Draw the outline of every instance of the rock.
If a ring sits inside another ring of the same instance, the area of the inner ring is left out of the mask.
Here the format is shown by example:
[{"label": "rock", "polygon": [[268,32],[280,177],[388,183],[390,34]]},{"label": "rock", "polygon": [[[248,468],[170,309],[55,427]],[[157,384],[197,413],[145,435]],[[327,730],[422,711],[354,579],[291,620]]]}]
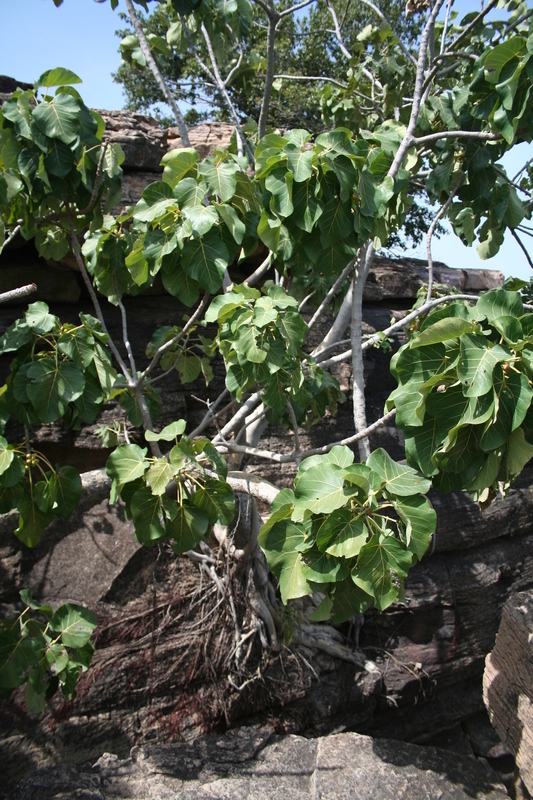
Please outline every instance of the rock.
[{"label": "rock", "polygon": [[503,610],[501,621],[493,650],[487,657],[483,681],[483,696],[491,721],[502,741],[515,757],[521,777],[529,792],[533,793],[533,591],[519,592],[508,600]]},{"label": "rock", "polygon": [[[396,261],[384,258],[376,257],[367,279],[364,290],[364,301],[373,303],[387,300],[414,299],[422,285],[427,284],[428,276],[426,261],[413,258],[402,258]],[[504,279],[503,274],[496,270],[468,270],[451,268],[441,262],[434,262],[434,281],[448,286],[464,293],[475,293],[502,286]]]},{"label": "rock", "polygon": [[15,79],[4,75],[0,75],[0,107],[18,87],[24,90],[32,89],[34,85],[18,81]]},{"label": "rock", "polygon": [[[229,147],[232,135],[234,134],[234,128],[232,124],[220,122],[206,122],[189,130],[188,133],[191,147],[197,150],[202,158],[213,154],[215,149]],[[172,127],[168,129],[168,149],[171,150],[183,147],[179,131],[177,127]]]},{"label": "rock", "polygon": [[245,797],[251,800],[335,800],[457,800],[505,800],[506,791],[486,762],[431,747],[423,748],[390,740],[376,740],[353,733],[340,734],[318,739],[273,736],[268,728],[246,728],[220,736],[207,737],[190,745],[179,743],[166,746],[134,747],[129,758],[123,760],[106,753],[90,768],[45,767],[21,782],[11,796],[11,800],[56,800],[76,796],[92,800],[133,799],[184,800],[240,800]]},{"label": "rock", "polygon": [[128,111],[111,111],[99,110],[98,112],[103,117],[106,127],[104,141],[120,144],[125,154],[125,160],[122,166],[124,170],[152,171],[158,173],[162,172],[160,162],[167,149],[167,131],[162,129],[152,117]]}]

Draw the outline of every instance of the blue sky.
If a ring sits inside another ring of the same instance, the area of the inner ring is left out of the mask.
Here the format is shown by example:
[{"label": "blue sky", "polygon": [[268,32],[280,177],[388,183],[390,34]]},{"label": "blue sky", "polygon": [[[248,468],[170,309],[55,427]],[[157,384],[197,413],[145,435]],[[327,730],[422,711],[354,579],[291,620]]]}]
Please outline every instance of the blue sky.
[{"label": "blue sky", "polygon": [[[109,2],[97,3],[92,0],[65,0],[58,9],[51,0],[18,0],[2,4],[2,41],[0,49],[0,73],[31,83],[47,69],[58,66],[68,67],[80,76],[84,83],[79,88],[86,103],[93,108],[118,109],[123,108],[124,100],[120,86],[112,82],[111,73],[119,67],[118,39],[113,32],[122,25],[118,13],[121,8],[125,10],[124,2],[119,3],[118,9],[113,12]],[[485,268],[499,269],[506,274],[529,278],[533,273],[517,243],[510,236],[496,257],[486,262],[480,261],[474,248],[465,248],[456,237],[452,234],[433,242],[433,258],[459,268]],[[533,145],[522,145],[504,162],[509,174],[514,175],[525,161],[533,157]],[[456,0],[454,7],[461,15],[480,6],[471,0]],[[425,245],[414,252],[407,251],[418,257],[425,258]],[[526,247],[533,240],[524,237]]]}]

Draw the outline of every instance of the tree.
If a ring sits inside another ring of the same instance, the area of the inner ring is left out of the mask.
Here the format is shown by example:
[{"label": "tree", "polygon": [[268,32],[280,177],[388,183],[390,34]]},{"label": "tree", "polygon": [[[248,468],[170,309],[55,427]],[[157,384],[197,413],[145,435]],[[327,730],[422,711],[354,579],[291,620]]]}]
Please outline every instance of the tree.
[{"label": "tree", "polygon": [[[175,112],[184,143],[188,145],[185,120],[157,64],[158,53],[186,49],[236,128],[235,145],[203,160],[189,146],[165,155],[163,178],[147,187],[137,206],[115,217],[112,213],[120,197],[121,150],[104,142],[102,118],[85,106],[75,87],[80,78],[62,67],[46,72],[36,83],[46,94],[17,90],[0,112],[0,205],[3,247],[19,235],[34,240],[40,254],[56,260],[72,249],[97,316],[81,314],[79,325],[63,325],[43,303],[36,303],[2,336],[2,350],[16,354],[0,398],[2,420],[14,416],[26,426],[24,442],[0,441],[0,510],[19,510],[18,538],[34,547],[52,519],[73,511],[83,484],[73,468],[52,466],[32,447],[31,427],[60,420],[71,427],[94,421],[104,399],[117,397],[132,426],[141,430],[145,446],[130,442],[128,425],[113,431],[117,445],[107,463],[112,503],[122,499],[139,541],[149,546],[166,538],[211,574],[205,538],[213,525],[228,526],[234,517],[234,490],[270,502],[272,513],[260,532],[257,511],[252,502],[249,546],[234,555],[246,564],[254,622],[265,643],[275,641],[277,612],[271,590],[256,570],[259,540],[284,601],[318,592],[324,594],[313,621],[349,619],[374,604],[383,610],[401,596],[404,578],[429,547],[436,516],[426,495],[431,484],[444,492],[463,488],[486,503],[507,488],[533,454],[533,313],[520,294],[525,282],[513,282],[480,298],[457,294],[433,298],[431,247],[434,223],[428,231],[429,284],[419,304],[407,318],[362,341],[362,290],[375,251],[406,223],[411,187],[422,187],[442,205],[433,223],[447,213],[457,234],[485,259],[496,253],[508,228],[517,236],[531,210],[497,162],[506,150],[532,137],[532,14],[523,3],[505,2],[502,21],[490,20],[495,3],[457,23],[448,4],[444,21],[437,19],[444,0],[426,8],[418,40],[399,39],[371,3],[377,23],[360,31],[352,54],[343,38],[343,19],[329,0],[313,13],[330,15],[338,51],[349,63],[346,84],[327,83],[320,96],[326,124],[347,124],[314,136],[301,128],[282,133],[267,129],[276,72],[275,29],[303,4],[279,8],[272,0],[213,1],[175,0],[163,4],[169,23],[167,34],[146,36],[131,0],[125,2],[137,39],[128,45],[137,63],[145,62]],[[91,613],[74,606],[54,612],[23,595],[27,610],[1,634],[0,685],[7,691],[28,679],[27,705],[36,708],[60,686],[68,696],[90,659]],[[156,432],[161,376],[177,373],[183,385],[203,374],[208,383],[215,354],[225,360],[226,388],[193,432],[181,419]],[[143,370],[130,344],[123,297],[150,287],[159,272],[166,290],[192,309],[189,317],[153,332]],[[398,383],[380,421],[366,425],[362,353],[409,324],[409,338],[390,364]],[[317,424],[344,399],[328,368],[342,360],[352,360],[354,435],[311,451],[301,451],[299,427]],[[257,67],[266,74],[257,127],[242,124],[231,87],[233,78]],[[299,465],[293,489],[281,489],[227,466],[244,455]],[[405,434],[407,464],[395,463],[383,449],[370,453],[368,435],[394,418]],[[293,432],[294,448],[289,455],[264,450],[260,440],[267,422],[279,422]],[[255,64],[244,46],[254,22],[267,23],[266,64]],[[341,305],[334,323],[313,353],[306,346],[307,335],[334,300]],[[239,284],[232,284],[228,271],[238,258],[242,269],[260,244],[268,251],[263,264]],[[122,311],[123,342],[114,342],[107,332],[102,296]],[[238,404],[227,423],[209,438],[203,435],[229,398]],[[234,655],[237,666],[247,637],[236,622]],[[350,347],[333,356],[338,346],[350,326]],[[312,301],[316,310],[307,323],[301,313]],[[29,619],[31,609],[48,620]]]}]

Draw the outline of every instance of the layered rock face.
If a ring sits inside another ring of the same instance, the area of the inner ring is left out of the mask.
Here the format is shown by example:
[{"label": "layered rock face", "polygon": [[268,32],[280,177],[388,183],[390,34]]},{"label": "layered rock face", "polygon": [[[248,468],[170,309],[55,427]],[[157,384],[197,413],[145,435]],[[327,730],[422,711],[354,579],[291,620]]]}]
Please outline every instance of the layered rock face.
[{"label": "layered rock face", "polygon": [[[98,613],[97,653],[73,703],[56,702],[38,718],[26,718],[20,694],[5,704],[0,713],[0,728],[8,734],[0,747],[1,759],[14,765],[21,751],[31,765],[94,761],[106,750],[126,759],[132,745],[196,740],[200,735],[253,719],[279,733],[321,735],[345,729],[419,742],[462,723],[482,711],[481,679],[485,656],[492,649],[503,606],[511,592],[533,589],[533,534],[531,474],[525,473],[506,499],[483,512],[464,495],[433,496],[439,520],[434,551],[410,572],[405,599],[384,613],[368,612],[359,636],[360,653],[344,661],[291,636],[307,610],[297,603],[282,612],[287,635],[278,652],[262,655],[258,647],[250,656],[258,675],[247,682],[232,673],[222,651],[233,624],[223,605],[216,609],[200,601],[198,567],[184,559],[176,559],[169,548],[140,548],[119,506],[110,508],[104,499],[76,512],[71,519],[55,521],[34,551],[26,550],[5,528],[0,549],[0,602],[4,611],[17,601],[17,589],[27,585],[42,602],[84,601]],[[103,112],[110,138],[121,143],[126,155],[124,204],[136,203],[145,185],[159,178],[161,154],[178,143],[174,130],[162,131],[146,116]],[[406,259],[396,263],[377,258],[365,290],[365,333],[382,329],[409,308],[426,277],[424,262]],[[22,264],[26,264],[52,311],[66,321],[75,320],[80,310],[90,311],[77,274],[68,262],[51,268],[25,249],[2,255],[0,278],[11,271],[16,286]],[[65,460],[81,469],[102,468],[107,456],[95,438],[95,426],[73,433],[52,425],[35,432],[41,446],[53,461]],[[126,300],[133,351],[142,353],[157,326],[179,322],[186,309],[155,286],[149,295]],[[205,400],[215,398],[223,386],[223,364],[214,362],[215,377],[208,389],[199,381],[184,388],[170,378],[165,386],[161,426],[181,416],[193,428],[205,414]],[[375,349],[367,353],[365,367],[369,422],[381,415],[385,399],[395,386],[389,371],[387,354]],[[500,285],[504,276],[491,270],[455,270],[436,263],[435,280],[471,293]],[[301,437],[302,448],[319,446],[354,432],[350,403],[345,403],[337,415]],[[295,469],[250,460],[247,469],[281,485],[290,485]],[[225,126],[200,126],[196,143],[202,156],[227,142]],[[401,435],[393,427],[380,430],[372,439],[372,447],[385,446],[394,458],[403,458]],[[94,773],[96,797],[115,797],[102,790],[104,775],[117,776],[125,766],[108,762]],[[289,447],[286,430],[270,427],[265,444],[275,451]],[[120,317],[115,308],[104,308],[110,333],[120,340]],[[350,369],[344,364],[335,373],[345,393],[350,391]],[[18,308],[0,309],[2,329],[19,316]],[[73,288],[68,297],[58,295],[50,276]],[[347,624],[338,631],[340,642],[353,646],[353,637]],[[104,407],[99,426],[117,415],[116,406]],[[477,796],[499,798],[501,789],[492,787]],[[457,787],[442,796],[463,798]],[[310,763],[310,775],[316,770],[316,747]],[[425,797],[438,796],[428,782]],[[2,359],[2,378],[8,370],[8,359]],[[475,747],[475,751],[486,756],[491,748]]]}]

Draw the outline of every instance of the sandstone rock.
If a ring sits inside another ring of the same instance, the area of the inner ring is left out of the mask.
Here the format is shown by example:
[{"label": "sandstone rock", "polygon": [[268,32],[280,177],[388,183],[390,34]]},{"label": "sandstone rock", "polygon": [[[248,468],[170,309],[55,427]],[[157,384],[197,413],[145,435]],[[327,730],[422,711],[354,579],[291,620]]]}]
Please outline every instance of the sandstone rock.
[{"label": "sandstone rock", "polygon": [[[396,261],[384,258],[376,257],[364,288],[364,301],[373,303],[388,300],[411,299],[416,298],[418,290],[428,281],[427,262],[419,259],[405,257]],[[502,273],[496,270],[468,270],[451,268],[441,262],[434,262],[434,281],[448,286],[465,293],[474,293],[498,287],[503,284],[504,277]]]},{"label": "sandstone rock", "polygon": [[[234,127],[231,123],[215,122],[208,122],[192,128],[188,131],[191,147],[197,150],[202,158],[213,154],[214,150],[218,148],[228,148],[234,131]],[[171,150],[183,147],[177,126],[168,129],[168,149]]]},{"label": "sandstone rock", "polygon": [[20,783],[11,796],[12,800],[58,800],[74,796],[97,800],[128,799],[179,800],[242,800],[312,800],[454,800],[503,800],[507,795],[504,787],[485,762],[432,747],[424,748],[388,740],[376,740],[353,733],[340,734],[316,740],[290,736],[284,738],[273,736],[268,728],[252,728],[231,732],[222,737],[207,737],[191,745],[183,744],[134,748],[129,758],[124,760],[107,753],[90,768],[45,768]]},{"label": "sandstone rock", "polygon": [[533,793],[533,591],[519,593],[510,598],[503,610],[501,622],[492,652],[487,656],[483,684],[483,696],[491,721],[505,746],[513,753],[523,781],[529,792]]},{"label": "sandstone rock", "polygon": [[125,160],[122,166],[124,170],[152,171],[157,173],[162,172],[160,162],[167,149],[167,131],[162,129],[152,117],[127,111],[112,111],[98,110],[106,124],[104,140],[121,145],[125,155]]}]

